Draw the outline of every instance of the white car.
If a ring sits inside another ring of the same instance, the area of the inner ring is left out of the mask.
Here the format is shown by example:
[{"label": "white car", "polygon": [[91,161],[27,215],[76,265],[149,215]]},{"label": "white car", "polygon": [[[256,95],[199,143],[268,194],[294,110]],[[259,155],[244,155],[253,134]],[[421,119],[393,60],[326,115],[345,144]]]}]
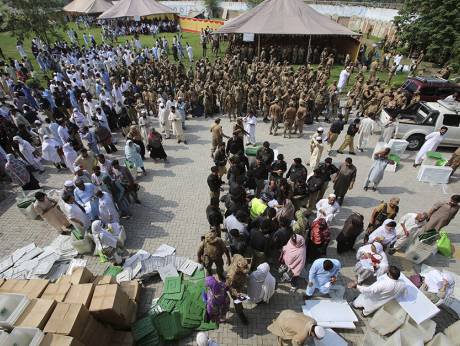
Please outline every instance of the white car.
[{"label": "white car", "polygon": [[399,122],[395,138],[407,140],[409,142],[407,150],[419,150],[425,141],[425,136],[434,131],[438,130],[443,126],[447,127],[448,131],[441,145],[444,146],[456,147],[460,146],[460,102],[455,101],[451,102],[440,100],[436,102],[421,102],[403,110],[383,109],[377,122],[383,128],[388,122],[390,118],[390,114],[396,114]]}]

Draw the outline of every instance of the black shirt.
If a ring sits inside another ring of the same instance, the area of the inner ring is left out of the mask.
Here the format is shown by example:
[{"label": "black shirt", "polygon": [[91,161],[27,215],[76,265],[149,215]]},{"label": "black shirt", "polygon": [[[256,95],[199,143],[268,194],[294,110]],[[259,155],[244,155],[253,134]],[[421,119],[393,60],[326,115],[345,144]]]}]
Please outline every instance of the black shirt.
[{"label": "black shirt", "polygon": [[[287,171],[287,165],[285,161],[283,160],[277,160],[273,162],[271,166],[272,173],[271,174],[276,177],[280,177],[280,179],[283,175],[283,173]],[[274,172],[279,170],[282,170],[283,172],[282,174],[278,174],[277,172]]]},{"label": "black shirt", "polygon": [[220,209],[211,205],[209,205],[206,209],[206,215],[210,226],[218,226],[223,223],[223,217],[220,211]]},{"label": "black shirt", "polygon": [[327,165],[323,162],[318,167],[318,168],[320,171],[321,172],[320,175],[324,182],[328,182],[331,180],[331,176],[336,173],[338,172],[338,168],[334,165],[333,164]]},{"label": "black shirt", "polygon": [[301,164],[300,165],[292,164],[286,176],[286,178],[290,178],[290,180],[294,182],[297,181],[305,181],[308,175],[306,167]]},{"label": "black shirt", "polygon": [[249,243],[250,247],[257,251],[261,252],[265,252],[268,248],[270,243],[270,239],[269,236],[266,236],[256,228],[254,228],[250,230],[250,234]]},{"label": "black shirt", "polygon": [[268,170],[266,165],[262,162],[261,161],[259,165],[257,165],[255,161],[252,166],[251,164],[251,170],[255,179],[259,180],[263,179],[264,180],[268,179]]},{"label": "black shirt", "polygon": [[315,192],[321,189],[321,187],[323,183],[323,179],[319,176],[312,175],[307,181],[307,187],[309,192]]},{"label": "black shirt", "polygon": [[238,136],[235,140],[232,136],[227,142],[226,150],[227,156],[230,152],[233,155],[235,155],[241,151],[242,152],[244,152],[244,145],[243,140],[239,137]]},{"label": "black shirt", "polygon": [[331,124],[330,130],[331,132],[336,134],[340,134],[341,132],[344,128],[345,122],[342,120],[339,119],[335,121]]},{"label": "black shirt", "polygon": [[271,148],[267,148],[263,147],[259,149],[256,154],[256,158],[259,159],[269,166],[271,165],[274,159],[274,152]]},{"label": "black shirt", "polygon": [[215,192],[219,191],[220,188],[222,183],[220,179],[217,175],[211,174],[210,174],[207,179],[207,183],[210,190],[210,191]]},{"label": "black shirt", "polygon": [[347,135],[354,136],[358,132],[359,128],[359,124],[358,124],[353,123],[348,126]]},{"label": "black shirt", "polygon": [[216,166],[225,166],[227,161],[227,157],[225,151],[226,150],[217,150],[214,155],[214,162]]}]

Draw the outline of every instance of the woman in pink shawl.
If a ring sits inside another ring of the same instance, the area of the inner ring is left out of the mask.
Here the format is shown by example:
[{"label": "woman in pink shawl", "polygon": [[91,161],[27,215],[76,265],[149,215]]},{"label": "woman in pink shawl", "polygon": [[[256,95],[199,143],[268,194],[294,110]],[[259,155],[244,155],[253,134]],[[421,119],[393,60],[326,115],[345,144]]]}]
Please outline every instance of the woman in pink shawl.
[{"label": "woman in pink shawl", "polygon": [[216,323],[224,323],[226,319],[226,315],[229,309],[230,299],[227,293],[228,288],[225,281],[221,282],[216,280],[213,276],[207,276],[205,280],[205,286],[206,290],[203,294],[203,299],[206,305],[206,318],[208,321],[212,321]]},{"label": "woman in pink shawl", "polygon": [[282,261],[287,267],[292,274],[291,283],[291,290],[294,291],[297,287],[298,279],[303,268],[304,268],[306,259],[306,248],[305,239],[301,236],[297,234],[293,234],[291,238],[287,244],[283,247],[281,255]]}]

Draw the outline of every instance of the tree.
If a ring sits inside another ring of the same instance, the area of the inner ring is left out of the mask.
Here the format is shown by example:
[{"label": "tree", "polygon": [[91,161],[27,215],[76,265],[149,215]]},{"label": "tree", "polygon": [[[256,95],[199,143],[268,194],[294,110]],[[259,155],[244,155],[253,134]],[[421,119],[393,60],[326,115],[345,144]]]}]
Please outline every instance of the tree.
[{"label": "tree", "polygon": [[406,0],[394,21],[397,31],[397,36],[402,47],[406,48],[409,52],[416,51],[420,52],[424,50],[426,59],[441,65],[454,59],[458,59],[454,53],[454,46],[459,46],[460,18],[460,8],[458,0]]},{"label": "tree", "polygon": [[15,37],[28,37],[32,34],[39,37],[46,42],[50,42],[52,38],[57,38],[61,37],[61,30],[65,25],[65,19],[62,10],[63,4],[63,0],[3,0],[5,10],[4,29],[10,31]]},{"label": "tree", "polygon": [[208,18],[213,18],[217,12],[217,10],[219,6],[219,0],[204,0],[204,4],[208,12]]}]

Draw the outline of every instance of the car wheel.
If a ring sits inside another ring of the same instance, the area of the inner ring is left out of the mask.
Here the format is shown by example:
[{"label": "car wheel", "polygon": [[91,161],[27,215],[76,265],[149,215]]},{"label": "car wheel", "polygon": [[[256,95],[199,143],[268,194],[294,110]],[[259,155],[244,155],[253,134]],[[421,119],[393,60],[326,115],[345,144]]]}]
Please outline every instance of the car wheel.
[{"label": "car wheel", "polygon": [[419,150],[422,146],[425,140],[425,138],[423,135],[417,134],[415,135],[413,135],[409,136],[407,140],[409,143],[407,147],[407,150],[414,151]]}]

